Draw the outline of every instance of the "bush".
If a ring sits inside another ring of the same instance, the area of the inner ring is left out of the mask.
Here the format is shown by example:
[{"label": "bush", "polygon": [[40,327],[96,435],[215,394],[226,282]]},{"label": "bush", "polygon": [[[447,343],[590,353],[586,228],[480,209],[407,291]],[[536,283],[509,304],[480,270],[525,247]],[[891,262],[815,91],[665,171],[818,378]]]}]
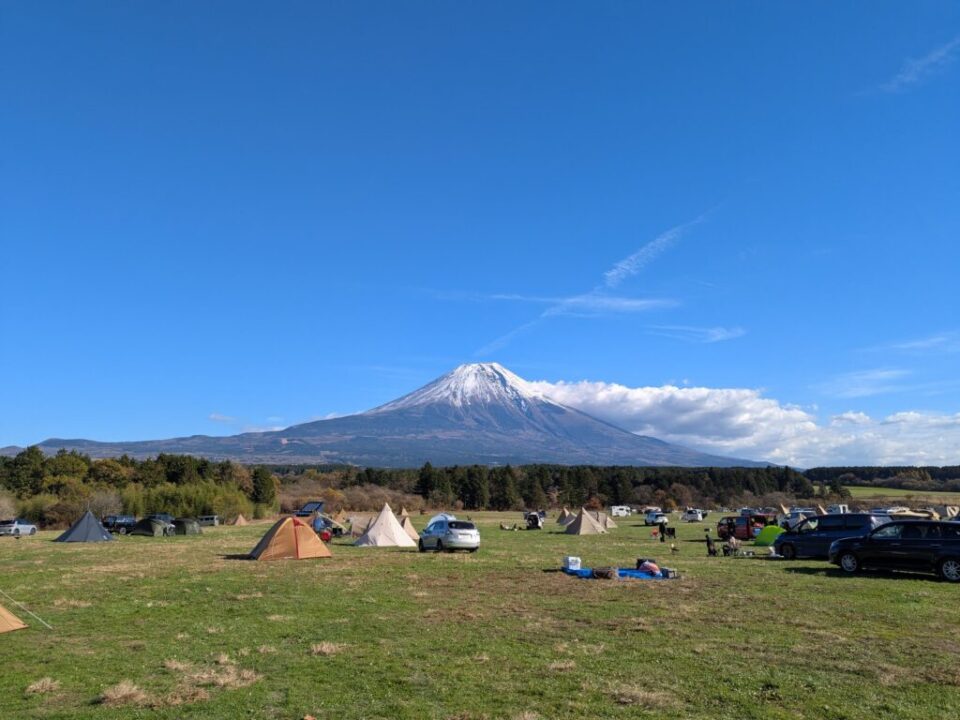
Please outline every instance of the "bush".
[{"label": "bush", "polygon": [[0,519],[13,519],[17,513],[17,506],[13,497],[5,493],[0,494]]}]

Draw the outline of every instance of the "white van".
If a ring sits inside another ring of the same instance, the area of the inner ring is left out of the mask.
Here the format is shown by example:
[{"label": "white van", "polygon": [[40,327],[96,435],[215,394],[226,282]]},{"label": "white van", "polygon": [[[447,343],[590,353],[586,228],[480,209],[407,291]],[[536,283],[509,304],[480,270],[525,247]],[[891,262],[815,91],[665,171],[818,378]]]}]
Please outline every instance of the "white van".
[{"label": "white van", "polygon": [[627,517],[631,515],[632,509],[628,506],[611,506],[610,511],[610,515],[614,517]]}]

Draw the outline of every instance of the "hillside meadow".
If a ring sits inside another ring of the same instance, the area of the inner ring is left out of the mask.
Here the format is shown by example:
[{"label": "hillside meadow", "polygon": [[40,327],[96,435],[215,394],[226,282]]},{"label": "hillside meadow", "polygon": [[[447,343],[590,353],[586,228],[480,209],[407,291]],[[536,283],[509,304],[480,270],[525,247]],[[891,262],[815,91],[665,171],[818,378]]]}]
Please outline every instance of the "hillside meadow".
[{"label": "hillside meadow", "polygon": [[860,486],[846,486],[845,489],[849,491],[852,498],[858,501],[891,499],[902,502],[907,501],[914,505],[919,505],[924,503],[960,505],[960,492],[915,490],[900,488],[891,488]]},{"label": "hillside meadow", "polygon": [[[98,545],[55,545],[52,532],[18,540],[0,538],[0,588],[51,623],[49,631],[6,600],[1,600],[32,627],[0,636],[0,718],[338,718],[662,718],[923,718],[960,716],[960,588],[920,575],[869,574],[847,578],[824,562],[705,557],[702,525],[679,525],[678,553],[653,540],[638,518],[618,519],[620,527],[604,537],[571,537],[559,533],[552,517],[544,531],[501,532],[499,522],[519,522],[519,514],[472,513],[482,530],[483,546],[477,554],[422,555],[410,550],[359,548],[334,540],[332,560],[256,563],[229,557],[249,551],[270,524],[206,529],[202,537],[130,538]],[[652,557],[682,573],[676,581],[590,581],[573,579],[555,571],[566,554],[581,555],[585,565],[632,565],[637,557]]]}]

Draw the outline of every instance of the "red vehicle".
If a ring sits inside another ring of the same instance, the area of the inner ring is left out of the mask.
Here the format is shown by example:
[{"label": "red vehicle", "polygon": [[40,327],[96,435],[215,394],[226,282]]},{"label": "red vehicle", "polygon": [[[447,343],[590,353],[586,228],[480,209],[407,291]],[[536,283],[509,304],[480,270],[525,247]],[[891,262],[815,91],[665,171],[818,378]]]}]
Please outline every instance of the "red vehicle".
[{"label": "red vehicle", "polygon": [[763,514],[751,514],[753,515],[729,516],[722,518],[717,525],[717,535],[721,540],[725,540],[731,536],[741,540],[753,540],[762,528],[769,524],[776,524],[776,516]]}]

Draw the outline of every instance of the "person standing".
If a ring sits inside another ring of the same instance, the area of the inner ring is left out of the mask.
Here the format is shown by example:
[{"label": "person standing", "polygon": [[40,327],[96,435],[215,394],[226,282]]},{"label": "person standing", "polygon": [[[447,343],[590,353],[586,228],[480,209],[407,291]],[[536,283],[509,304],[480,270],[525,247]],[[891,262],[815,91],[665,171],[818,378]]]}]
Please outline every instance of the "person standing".
[{"label": "person standing", "polygon": [[658,525],[659,531],[659,538],[661,543],[665,543],[666,533],[666,523],[662,520]]}]

